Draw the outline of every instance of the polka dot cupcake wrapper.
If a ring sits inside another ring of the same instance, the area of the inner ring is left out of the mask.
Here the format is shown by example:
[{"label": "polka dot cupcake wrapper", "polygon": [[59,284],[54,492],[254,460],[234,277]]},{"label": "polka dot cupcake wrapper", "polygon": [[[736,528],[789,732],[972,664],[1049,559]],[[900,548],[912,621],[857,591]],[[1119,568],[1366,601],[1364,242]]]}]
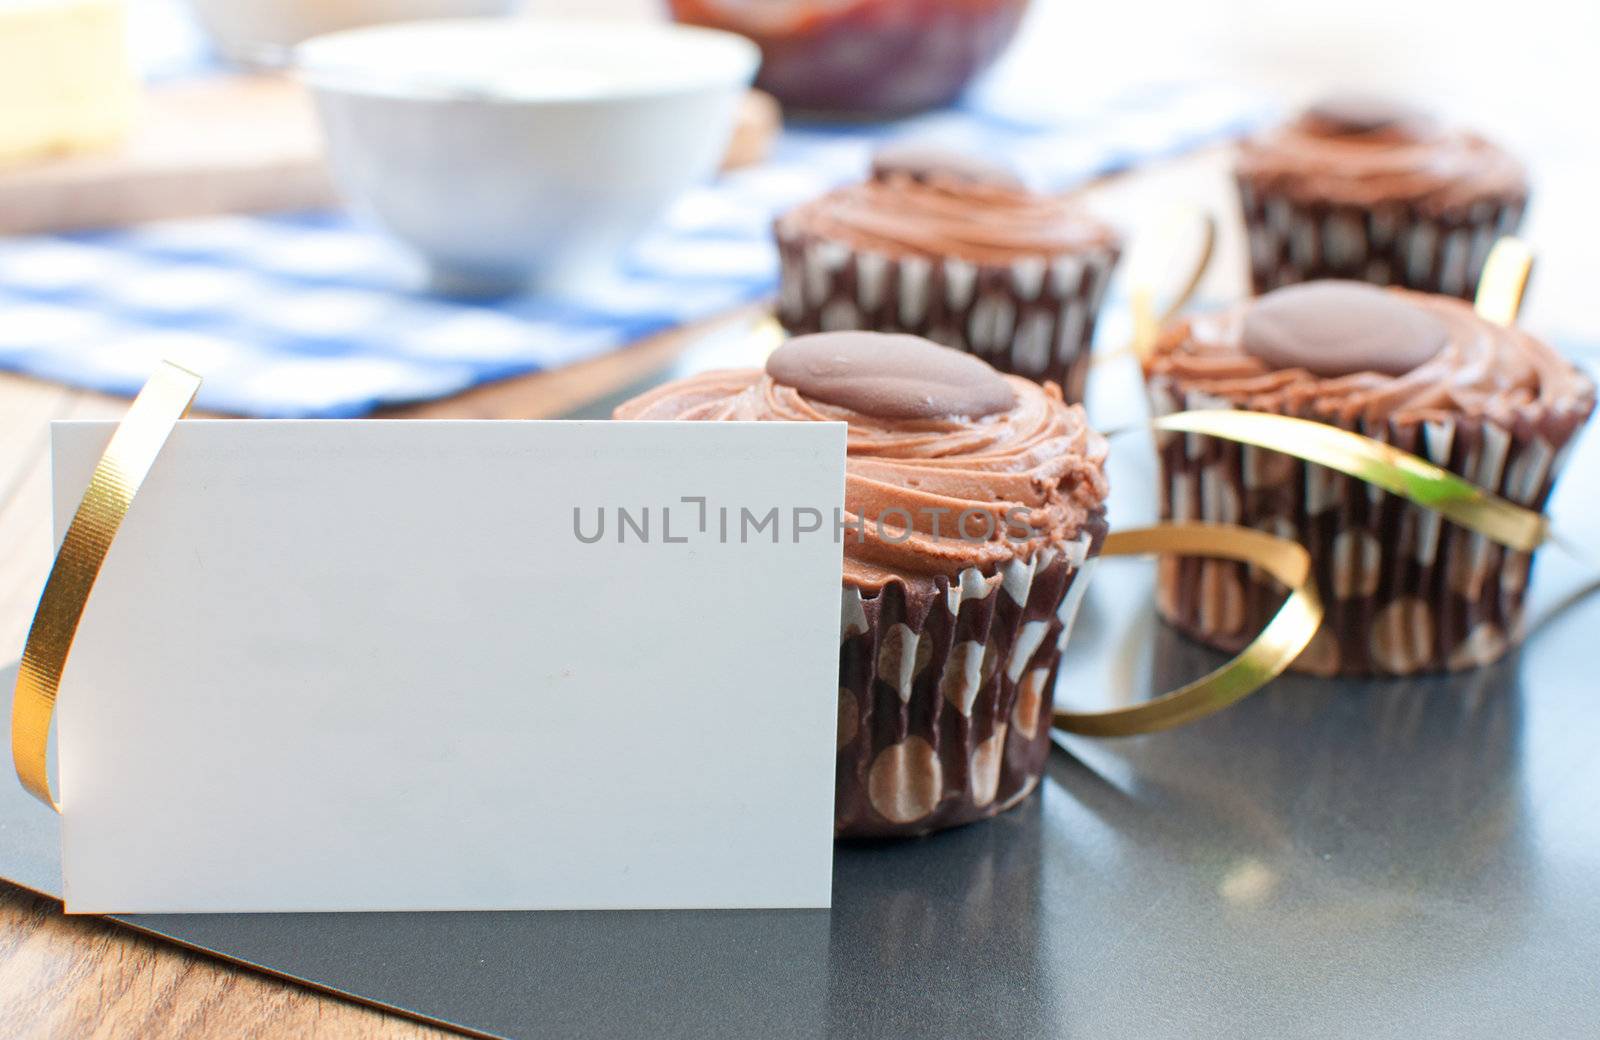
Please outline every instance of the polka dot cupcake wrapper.
[{"label": "polka dot cupcake wrapper", "polygon": [[[1164,518],[1241,524],[1300,542],[1311,552],[1326,611],[1322,628],[1292,668],[1322,676],[1405,675],[1472,668],[1496,660],[1521,638],[1532,553],[1510,549],[1358,479],[1272,451],[1199,434],[1159,434],[1161,504]],[[1470,418],[1347,428],[1411,452],[1519,505],[1541,511],[1574,438],[1572,417],[1551,417],[1550,423],[1512,430]],[[1178,629],[1218,649],[1237,651],[1274,612],[1284,593],[1270,578],[1245,565],[1216,560],[1163,558],[1158,573],[1158,607]],[[1155,379],[1149,384],[1153,411],[1160,416],[1188,409],[1227,408],[1229,403]]]},{"label": "polka dot cupcake wrapper", "polygon": [[972,569],[930,588],[892,584],[871,597],[845,586],[841,633],[835,830],[841,838],[915,835],[987,818],[1021,803],[1036,788],[1048,754],[1053,691],[1061,656],[1105,533],[1099,517],[1078,540],[1040,552],[1032,561],[1014,561],[991,577]]},{"label": "polka dot cupcake wrapper", "polygon": [[1489,251],[1499,237],[1517,232],[1527,200],[1482,200],[1461,211],[1440,216],[1425,213],[1400,202],[1371,208],[1307,203],[1264,189],[1241,177],[1237,183],[1248,236],[1253,291],[1258,294],[1292,283],[1331,278],[1400,286],[1472,300]]},{"label": "polka dot cupcake wrapper", "polygon": [[976,264],[959,259],[895,258],[871,252],[857,252],[845,243],[819,238],[780,219],[775,226],[781,261],[778,318],[794,334],[853,329],[915,334],[979,356],[998,370],[1060,385],[1069,403],[1082,400],[1096,319],[1119,254],[1115,249],[1052,257],[1024,257],[1004,266]]}]

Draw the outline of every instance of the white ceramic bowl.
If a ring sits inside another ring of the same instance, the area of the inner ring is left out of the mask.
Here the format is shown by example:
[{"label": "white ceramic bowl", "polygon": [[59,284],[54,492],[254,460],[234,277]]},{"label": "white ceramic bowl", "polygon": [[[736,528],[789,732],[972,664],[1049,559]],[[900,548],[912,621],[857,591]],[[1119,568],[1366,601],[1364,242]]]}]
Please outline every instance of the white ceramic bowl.
[{"label": "white ceramic bowl", "polygon": [[411,20],[500,15],[512,10],[519,0],[188,0],[196,18],[218,51],[233,61],[249,64],[278,66],[284,63],[292,46],[315,36],[363,26]]},{"label": "white ceramic bowl", "polygon": [[731,134],[738,106],[760,60],[754,44],[733,34],[661,23],[618,23],[516,18],[419,22],[349,31],[312,39],[296,49],[296,65],[316,96],[336,179],[351,202],[424,256],[441,291],[480,295],[575,284],[615,261],[626,244],[657,219],[680,193],[715,170]]}]

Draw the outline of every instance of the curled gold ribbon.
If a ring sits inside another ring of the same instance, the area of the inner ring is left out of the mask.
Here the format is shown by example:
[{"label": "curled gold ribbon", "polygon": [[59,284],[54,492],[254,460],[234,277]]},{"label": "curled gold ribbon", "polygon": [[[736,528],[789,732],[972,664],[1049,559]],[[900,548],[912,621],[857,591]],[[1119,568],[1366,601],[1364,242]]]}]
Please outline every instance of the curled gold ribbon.
[{"label": "curled gold ribbon", "polygon": [[1514,325],[1519,315],[1534,263],[1534,253],[1527,243],[1513,236],[1504,236],[1497,240],[1486,259],[1474,300],[1474,308],[1478,315],[1486,320],[1509,328]]},{"label": "curled gold ribbon", "polygon": [[1201,434],[1277,451],[1355,477],[1441,514],[1444,518],[1516,550],[1531,551],[1549,538],[1548,523],[1543,515],[1507,501],[1426,460],[1379,441],[1320,422],[1260,412],[1222,409],[1185,411],[1159,417],[1151,423],[1157,431]]},{"label": "curled gold ribbon", "polygon": [[1179,243],[1186,234],[1193,234],[1197,228],[1199,244],[1176,291],[1165,307],[1158,308],[1156,284],[1163,272],[1152,271],[1155,260],[1133,264],[1129,280],[1129,294],[1133,325],[1133,337],[1129,349],[1108,356],[1118,357],[1127,352],[1142,358],[1147,354],[1163,327],[1185,308],[1195,295],[1214,255],[1217,236],[1216,220],[1208,211],[1185,207],[1168,220],[1161,230],[1162,249],[1146,254],[1166,262],[1179,253]]},{"label": "curled gold ribbon", "polygon": [[186,414],[202,382],[194,373],[165,362],[133,401],[98,463],[49,573],[25,645],[13,694],[12,750],[17,776],[26,790],[59,812],[59,805],[50,789],[47,768],[48,734],[63,672],[89,596],[122,521],[177,421]]},{"label": "curled gold ribbon", "polygon": [[1053,725],[1063,731],[1097,737],[1127,736],[1173,728],[1223,709],[1254,692],[1282,673],[1310,642],[1322,620],[1323,608],[1313,582],[1309,552],[1297,543],[1262,532],[1233,525],[1187,522],[1165,524],[1110,533],[1100,555],[1105,556],[1168,554],[1215,557],[1255,564],[1290,588],[1288,598],[1258,636],[1236,657],[1207,675],[1163,695],[1129,707],[1090,712],[1054,710]]},{"label": "curled gold ribbon", "polygon": [[[1130,343],[1117,349],[1095,353],[1093,364],[1097,366],[1117,361],[1129,356],[1143,358],[1154,343],[1162,327],[1169,322],[1193,299],[1214,255],[1217,237],[1216,221],[1208,211],[1184,206],[1171,215],[1155,235],[1140,238],[1139,251],[1130,259],[1127,283],[1133,329]],[[1181,242],[1185,235],[1197,237],[1198,245],[1189,261],[1176,291],[1164,307],[1157,307],[1158,284],[1167,272],[1157,269],[1158,262],[1164,265],[1180,254]],[[1148,242],[1159,243],[1159,248],[1143,245]]]}]

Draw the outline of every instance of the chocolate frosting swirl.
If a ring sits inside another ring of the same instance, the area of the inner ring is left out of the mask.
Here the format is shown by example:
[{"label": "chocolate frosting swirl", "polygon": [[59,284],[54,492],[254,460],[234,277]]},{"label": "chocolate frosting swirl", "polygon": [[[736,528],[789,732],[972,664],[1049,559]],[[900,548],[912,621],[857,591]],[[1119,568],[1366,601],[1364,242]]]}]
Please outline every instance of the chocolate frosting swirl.
[{"label": "chocolate frosting swirl", "polygon": [[[845,583],[872,592],[889,583],[953,579],[970,567],[992,576],[1005,563],[1075,539],[1102,507],[1108,491],[1105,474],[1106,440],[1089,428],[1081,406],[1064,404],[1057,386],[989,372],[1012,393],[1011,404],[981,418],[946,415],[883,415],[868,396],[850,405],[825,401],[783,381],[791,359],[780,358],[783,347],[765,371],[751,369],[708,372],[659,387],[618,407],[615,418],[627,420],[843,421],[849,424],[845,506],[846,522],[864,521],[859,536],[853,526],[843,531]],[[842,349],[871,349],[857,342]],[[955,353],[926,343],[926,350]]]},{"label": "chocolate frosting swirl", "polygon": [[[1588,416],[1594,405],[1595,384],[1548,346],[1522,330],[1505,328],[1479,318],[1468,303],[1454,298],[1399,289],[1372,289],[1394,303],[1387,326],[1361,319],[1346,327],[1348,334],[1361,338],[1342,365],[1327,354],[1335,348],[1325,329],[1314,327],[1314,314],[1300,313],[1302,355],[1267,356],[1247,343],[1247,331],[1262,312],[1283,311],[1283,293],[1304,295],[1309,287],[1344,289],[1345,283],[1316,282],[1277,291],[1220,312],[1178,322],[1163,333],[1146,362],[1148,376],[1168,376],[1187,389],[1223,399],[1236,406],[1320,418],[1343,425],[1425,421],[1466,414],[1513,429],[1556,422],[1569,430]],[[1390,366],[1390,371],[1374,371],[1359,362],[1381,350],[1405,351],[1410,366]],[[1297,334],[1292,323],[1275,330],[1280,343],[1291,343]],[[1397,338],[1420,337],[1422,341],[1400,345]],[[1443,329],[1442,344],[1433,338]]]},{"label": "chocolate frosting swirl", "polygon": [[1406,203],[1433,213],[1457,210],[1485,200],[1509,201],[1527,196],[1526,172],[1520,163],[1497,146],[1473,133],[1445,128],[1412,109],[1362,98],[1332,98],[1314,105],[1294,121],[1248,140],[1241,148],[1236,169],[1242,178],[1300,201],[1371,207],[1387,202]]},{"label": "chocolate frosting swirl", "polygon": [[1035,193],[1004,181],[963,175],[931,176],[890,169],[866,182],[842,187],[792,210],[779,219],[800,226],[821,237],[846,243],[858,249],[893,256],[954,257],[981,264],[1004,265],[1023,257],[1063,255],[1117,246],[1119,238],[1111,228],[1092,217],[1067,197]]}]

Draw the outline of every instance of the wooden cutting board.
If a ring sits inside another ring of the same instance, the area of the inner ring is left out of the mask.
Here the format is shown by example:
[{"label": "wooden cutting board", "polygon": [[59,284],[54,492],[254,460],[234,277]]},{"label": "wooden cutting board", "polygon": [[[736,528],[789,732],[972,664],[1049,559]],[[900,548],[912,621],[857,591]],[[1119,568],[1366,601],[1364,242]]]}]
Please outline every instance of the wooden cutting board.
[{"label": "wooden cutting board", "polygon": [[150,89],[145,96],[138,127],[125,146],[117,151],[76,155],[0,170],[0,232],[17,233],[113,226],[154,219],[224,213],[317,208],[332,204],[335,199],[322,157],[320,136],[308,96],[298,84],[278,76],[222,76]]},{"label": "wooden cutting board", "polygon": [[[0,170],[0,235],[117,226],[157,219],[235,213],[305,210],[330,207],[337,202],[324,162],[320,133],[310,99],[300,84],[281,76],[228,75],[150,89],[146,94],[139,126],[127,144],[118,151],[61,158]],[[778,108],[771,98],[753,91],[744,104],[725,164],[731,167],[761,160],[779,129]]]}]

